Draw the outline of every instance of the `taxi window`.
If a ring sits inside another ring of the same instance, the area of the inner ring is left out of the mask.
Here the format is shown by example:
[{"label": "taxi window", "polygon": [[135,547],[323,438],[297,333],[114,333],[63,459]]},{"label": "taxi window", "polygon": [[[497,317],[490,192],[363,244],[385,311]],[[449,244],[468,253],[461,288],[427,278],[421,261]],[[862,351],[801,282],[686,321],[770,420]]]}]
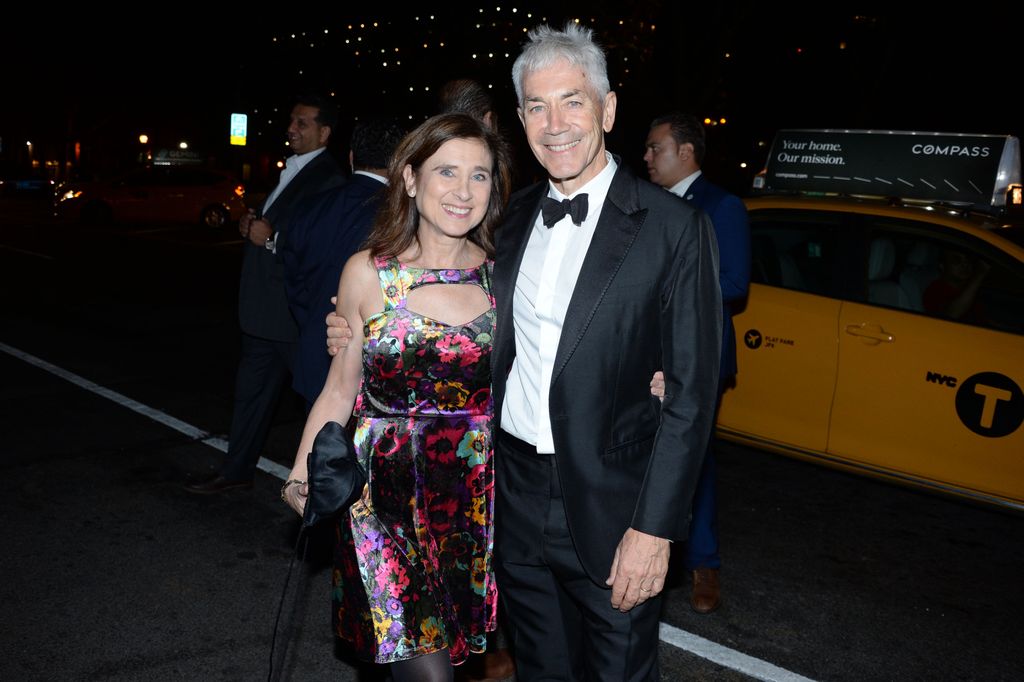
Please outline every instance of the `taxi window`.
[{"label": "taxi window", "polygon": [[836,296],[838,289],[839,256],[838,237],[842,218],[836,214],[824,212],[766,210],[751,212],[750,217],[752,266],[751,280],[758,283],[826,296]]},{"label": "taxi window", "polygon": [[938,230],[933,226],[919,227],[897,221],[889,223],[879,220],[871,232],[864,271],[867,282],[867,303],[892,307],[965,324],[1024,335],[1024,265],[986,242],[952,230]]}]

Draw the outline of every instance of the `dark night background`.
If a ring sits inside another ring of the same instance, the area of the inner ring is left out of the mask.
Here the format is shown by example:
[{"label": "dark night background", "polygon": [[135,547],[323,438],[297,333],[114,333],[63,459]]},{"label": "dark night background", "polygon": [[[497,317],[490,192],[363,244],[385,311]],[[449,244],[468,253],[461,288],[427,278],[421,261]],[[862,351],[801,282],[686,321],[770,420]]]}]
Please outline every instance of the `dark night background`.
[{"label": "dark night background", "polygon": [[[374,12],[325,5],[270,8],[261,18],[218,15],[196,7],[138,8],[104,22],[91,13],[73,19],[38,16],[8,26],[2,48],[6,87],[0,119],[0,174],[25,174],[31,165],[25,141],[31,141],[38,172],[61,178],[69,174],[111,174],[138,162],[140,133],[149,134],[151,149],[174,148],[181,139],[212,164],[238,172],[244,162],[252,164],[251,187],[259,190],[272,181],[271,164],[287,154],[283,133],[293,94],[310,89],[335,93],[344,119],[330,147],[341,155],[353,117],[388,114],[416,123],[434,110],[437,88],[451,77],[475,77],[492,86],[509,139],[522,148],[509,70],[529,27],[546,20],[554,26],[575,18],[594,29],[608,52],[611,81],[620,98],[618,118],[608,146],[642,172],[640,157],[649,119],[670,109],[682,109],[726,124],[709,126],[708,174],[741,193],[762,163],[775,130],[786,127],[903,129],[1021,135],[1024,117],[1017,101],[1019,14],[976,4],[942,12],[932,5],[915,10],[882,3],[835,3],[808,11],[777,3],[722,3],[716,6],[660,0],[640,3],[607,2],[563,3],[557,13],[542,12],[543,3],[449,3],[417,14],[389,8]],[[235,149],[227,144],[230,112],[249,113],[249,146]],[[519,150],[525,176],[538,170],[525,151]]]}]

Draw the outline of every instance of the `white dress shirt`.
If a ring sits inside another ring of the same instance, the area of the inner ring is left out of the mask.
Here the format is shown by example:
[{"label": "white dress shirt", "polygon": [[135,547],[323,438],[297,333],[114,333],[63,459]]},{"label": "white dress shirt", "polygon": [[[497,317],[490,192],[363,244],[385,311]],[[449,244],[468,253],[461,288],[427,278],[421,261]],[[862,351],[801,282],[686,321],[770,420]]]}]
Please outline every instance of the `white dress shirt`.
[{"label": "white dress shirt", "polygon": [[689,188],[692,184],[701,174],[701,170],[697,170],[697,171],[684,178],[668,189],[671,192],[676,195],[685,199],[686,193]]},{"label": "white dress shirt", "polygon": [[501,419],[502,428],[518,438],[535,446],[539,453],[555,453],[549,411],[549,394],[554,361],[560,339],[562,327],[574,288],[600,216],[606,196],[617,167],[611,155],[606,152],[607,166],[580,189],[567,197],[549,184],[548,196],[560,201],[584,193],[588,195],[588,215],[580,226],[575,226],[567,214],[550,228],[544,226],[542,214],[538,216],[532,229],[516,281],[513,302],[513,318],[516,354],[508,379]]},{"label": "white dress shirt", "polygon": [[[325,151],[326,147],[321,147],[313,151],[300,155],[293,155],[287,159],[276,187],[263,204],[262,214],[266,214],[273,202],[301,170],[306,165],[320,154]],[[270,240],[267,248],[276,254],[278,231],[275,230]]]},{"label": "white dress shirt", "polygon": [[293,155],[286,160],[285,165],[280,176],[279,182],[276,187],[266,200],[261,213],[265,214],[273,203],[292,180],[302,169],[306,165],[320,154],[325,151],[325,147],[321,147],[313,151],[300,155]]},{"label": "white dress shirt", "polygon": [[387,178],[372,172],[364,170],[354,170],[352,174],[355,175],[363,175],[369,177],[378,181],[386,185],[388,184]]}]

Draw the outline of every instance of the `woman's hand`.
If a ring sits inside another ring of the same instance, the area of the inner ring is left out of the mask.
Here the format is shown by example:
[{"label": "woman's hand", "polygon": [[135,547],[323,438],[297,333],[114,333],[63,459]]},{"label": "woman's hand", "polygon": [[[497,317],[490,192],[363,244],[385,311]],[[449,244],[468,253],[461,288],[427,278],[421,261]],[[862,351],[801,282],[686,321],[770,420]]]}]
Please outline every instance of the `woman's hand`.
[{"label": "woman's hand", "polygon": [[308,496],[308,483],[295,479],[289,479],[282,488],[281,493],[281,497],[301,518],[304,514],[304,510]]}]

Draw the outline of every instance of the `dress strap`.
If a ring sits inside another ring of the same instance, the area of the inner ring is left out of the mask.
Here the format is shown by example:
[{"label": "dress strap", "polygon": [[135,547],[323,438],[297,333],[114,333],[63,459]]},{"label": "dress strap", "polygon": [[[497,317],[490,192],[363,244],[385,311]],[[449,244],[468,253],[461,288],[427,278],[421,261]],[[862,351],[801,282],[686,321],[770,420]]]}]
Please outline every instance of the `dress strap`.
[{"label": "dress strap", "polygon": [[481,274],[480,286],[486,294],[492,307],[496,306],[495,298],[492,292],[492,279],[494,262],[490,259],[486,259],[480,268]]},{"label": "dress strap", "polygon": [[387,258],[375,257],[374,261],[376,266],[385,306],[385,311],[405,307],[407,293],[413,281],[411,274],[403,268],[396,258]]}]

